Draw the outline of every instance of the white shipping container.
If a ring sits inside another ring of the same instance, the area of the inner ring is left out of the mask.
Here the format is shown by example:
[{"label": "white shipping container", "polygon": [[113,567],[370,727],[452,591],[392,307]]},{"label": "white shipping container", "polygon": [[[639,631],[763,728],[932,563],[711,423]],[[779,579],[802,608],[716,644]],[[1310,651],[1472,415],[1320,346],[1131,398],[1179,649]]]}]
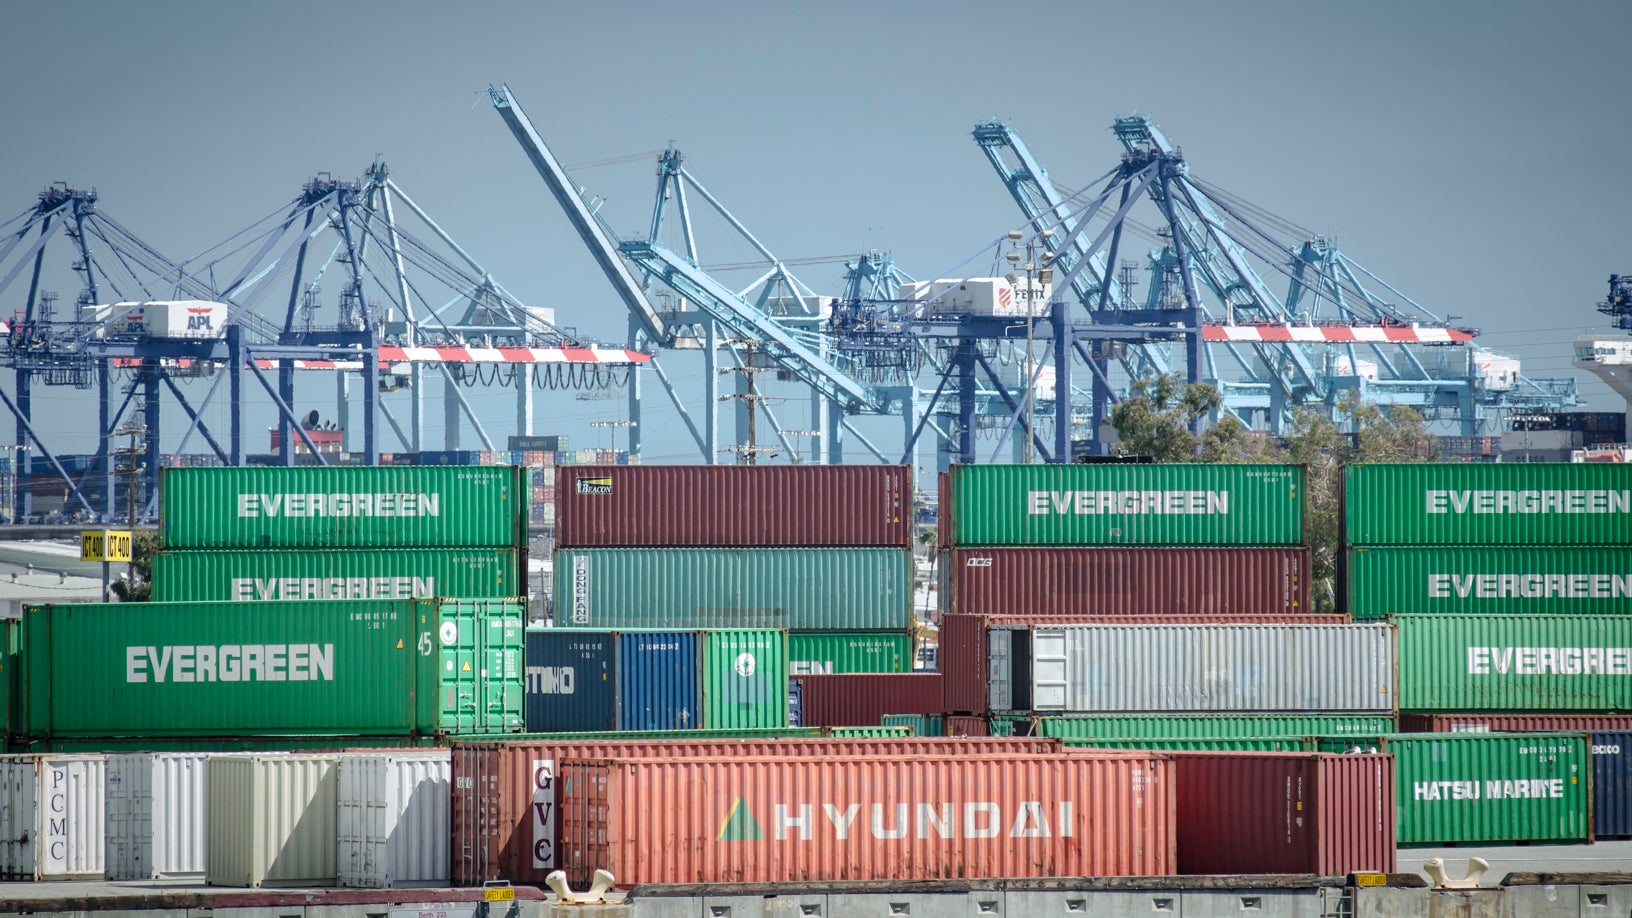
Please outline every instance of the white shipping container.
[{"label": "white shipping container", "polygon": [[[1034,710],[1040,712],[1143,713],[1182,712],[1277,712],[1392,713],[1395,702],[1392,626],[1384,624],[1288,625],[1264,624],[1215,625],[1079,625],[1032,628],[1028,641],[1012,629],[993,628],[989,634],[989,698],[995,710]],[[1030,652],[1030,686],[1013,685],[1011,658]],[[1029,688],[1029,698],[1015,698],[1016,688]]]},{"label": "white shipping container", "polygon": [[1014,282],[1005,277],[957,279],[937,279],[931,282],[916,282],[900,285],[898,299],[913,301],[933,300],[928,306],[929,313],[937,315],[964,315],[990,317],[1020,317],[1029,315],[1047,316],[1051,286],[1033,278],[1029,283],[1024,276],[1017,276]]},{"label": "white shipping container", "polygon": [[338,786],[336,885],[352,887],[445,886],[450,880],[451,799],[450,752],[445,749],[419,752],[343,753],[339,761]]},{"label": "white shipping container", "polygon": [[205,869],[205,785],[207,753],[116,753],[107,756],[106,800],[106,875],[108,880],[202,877]]},{"label": "white shipping container", "polygon": [[209,756],[206,768],[206,882],[211,885],[251,887],[274,886],[328,886],[336,883],[337,755],[274,754],[270,755]]},{"label": "white shipping container", "polygon": [[20,880],[101,879],[104,871],[104,801],[105,759],[99,754],[0,755],[0,879]]},{"label": "white shipping container", "polygon": [[80,320],[107,323],[107,327],[98,330],[98,337],[116,336],[127,337],[133,336],[172,339],[209,339],[223,337],[229,307],[224,303],[199,300],[176,300],[172,301],[130,301],[81,309]]}]

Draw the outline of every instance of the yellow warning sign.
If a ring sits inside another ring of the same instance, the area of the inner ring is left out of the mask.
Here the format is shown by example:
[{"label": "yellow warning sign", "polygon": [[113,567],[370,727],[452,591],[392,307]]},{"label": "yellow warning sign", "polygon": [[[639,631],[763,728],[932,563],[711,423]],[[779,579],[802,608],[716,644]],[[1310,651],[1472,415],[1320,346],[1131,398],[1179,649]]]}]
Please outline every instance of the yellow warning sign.
[{"label": "yellow warning sign", "polygon": [[127,562],[131,560],[132,533],[128,531],[83,531],[81,535],[81,561],[91,561]]},{"label": "yellow warning sign", "polygon": [[1354,881],[1356,886],[1363,887],[1379,887],[1387,885],[1387,877],[1384,873],[1368,872],[1354,873]]},{"label": "yellow warning sign", "polygon": [[471,672],[471,664],[467,661],[463,663],[462,668],[464,672]]},{"label": "yellow warning sign", "polygon": [[515,897],[515,891],[513,887],[486,887],[484,890],[484,901],[514,901]]}]

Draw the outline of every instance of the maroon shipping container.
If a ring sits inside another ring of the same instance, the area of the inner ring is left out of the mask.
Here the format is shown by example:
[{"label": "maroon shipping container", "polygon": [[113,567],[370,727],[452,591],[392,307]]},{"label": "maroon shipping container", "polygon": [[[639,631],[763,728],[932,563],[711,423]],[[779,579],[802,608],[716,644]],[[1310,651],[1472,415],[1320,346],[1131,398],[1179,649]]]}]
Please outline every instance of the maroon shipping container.
[{"label": "maroon shipping container", "polygon": [[1057,754],[1063,744],[1056,739],[907,737],[887,739],[647,740],[556,741],[539,738],[497,743],[453,743],[451,755],[453,839],[452,883],[471,887],[493,880],[538,884],[558,866],[559,833],[557,764],[567,757],[676,757],[792,755],[916,755]]},{"label": "maroon shipping container", "polygon": [[597,867],[611,871],[620,885],[942,879],[946,878],[1171,875],[1175,868],[1172,760],[1162,754],[1085,754],[1039,756],[779,757],[566,760],[561,768],[563,856],[569,881],[584,884]]},{"label": "maroon shipping container", "polygon": [[1240,752],[1173,752],[1177,787],[1178,873],[1186,875],[1243,874],[1312,874],[1331,877],[1358,871],[1393,873],[1396,867],[1394,760],[1389,754],[1349,755],[1310,753]]},{"label": "maroon shipping container", "polygon": [[824,465],[756,466],[638,466],[563,466],[558,469],[556,533],[559,548],[624,547],[911,547],[913,538],[913,478],[906,466]]},{"label": "maroon shipping container", "polygon": [[1489,732],[1632,732],[1632,715],[1506,714],[1401,714],[1399,718],[1399,732],[1411,733],[1480,731]]},{"label": "maroon shipping container", "polygon": [[966,715],[949,715],[944,718],[943,723],[944,735],[951,737],[963,736],[972,737],[982,737],[990,735],[990,724],[986,717]]},{"label": "maroon shipping container", "polygon": [[993,625],[1032,626],[1057,626],[1075,624],[1341,624],[1349,621],[1345,615],[1215,616],[1210,615],[1105,617],[1077,616],[1066,618],[1022,615],[988,616],[964,614],[945,614],[939,622],[937,661],[943,680],[943,712],[949,714],[976,714],[987,712],[988,656],[989,647],[987,631]]},{"label": "maroon shipping container", "polygon": [[1213,616],[1217,617],[1302,615],[1310,613],[1309,549],[1298,547],[1272,548],[1166,548],[1114,547],[1106,548],[968,548],[942,552],[942,608],[955,613],[1021,615],[1030,617]]},{"label": "maroon shipping container", "polygon": [[943,703],[942,677],[940,673],[854,673],[794,676],[789,681],[797,685],[800,698],[801,726],[812,727],[860,726],[878,726],[885,714],[935,714],[941,712]]}]

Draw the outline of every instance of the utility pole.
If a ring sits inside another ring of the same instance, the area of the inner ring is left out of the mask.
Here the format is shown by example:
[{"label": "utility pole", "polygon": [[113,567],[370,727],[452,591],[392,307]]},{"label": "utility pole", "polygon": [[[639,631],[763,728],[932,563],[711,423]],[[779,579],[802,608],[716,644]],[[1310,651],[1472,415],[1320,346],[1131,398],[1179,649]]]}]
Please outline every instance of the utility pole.
[{"label": "utility pole", "polygon": [[720,373],[740,372],[746,374],[746,392],[723,396],[719,400],[741,400],[747,403],[747,443],[731,447],[727,450],[738,454],[738,465],[757,465],[757,456],[761,453],[775,454],[775,447],[761,447],[757,445],[756,424],[759,403],[768,399],[757,393],[756,380],[758,374],[769,371],[774,368],[755,366],[755,356],[757,348],[763,346],[766,342],[755,340],[739,340],[728,343],[743,346],[743,366],[721,368]]},{"label": "utility pole", "polygon": [[[145,438],[148,432],[145,427],[138,424],[129,424],[115,431],[112,436],[129,438],[128,446],[119,449],[115,452],[122,460],[123,467],[119,470],[127,472],[127,528],[134,536],[136,520],[137,494],[137,486],[139,475],[146,469],[137,459],[145,453],[145,446],[138,446],[138,437]],[[134,551],[127,567],[127,591],[134,589]]]}]

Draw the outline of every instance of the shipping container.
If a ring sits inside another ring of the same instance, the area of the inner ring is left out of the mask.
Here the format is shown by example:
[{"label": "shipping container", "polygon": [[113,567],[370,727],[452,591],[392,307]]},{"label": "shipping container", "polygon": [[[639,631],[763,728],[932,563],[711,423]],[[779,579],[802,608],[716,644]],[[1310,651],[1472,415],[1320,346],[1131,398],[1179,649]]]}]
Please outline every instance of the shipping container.
[{"label": "shipping container", "polygon": [[907,727],[913,736],[945,736],[943,715],[938,714],[885,714],[881,719],[881,725],[891,727]]},{"label": "shipping container", "polygon": [[940,528],[943,547],[1010,545],[1302,545],[1305,469],[1285,465],[1161,464],[1070,464],[1062,465],[954,465],[943,480]]},{"label": "shipping container", "polygon": [[1456,734],[1399,734],[1381,737],[1381,751],[1393,754],[1396,764],[1398,813],[1397,820],[1398,840],[1402,845],[1485,844],[1520,841],[1591,842],[1592,762],[1587,734],[1510,734],[1460,733]]},{"label": "shipping container", "polygon": [[701,639],[703,646],[703,728],[713,729],[787,727],[789,715],[787,637],[785,632],[764,629],[754,630],[737,629],[705,632]]},{"label": "shipping container", "polygon": [[206,764],[206,881],[209,885],[247,887],[284,886],[333,886],[336,880],[337,755],[292,755],[211,756]]},{"label": "shipping container", "polygon": [[102,879],[105,865],[105,758],[100,755],[50,755],[0,755],[0,880],[32,880]]},{"label": "shipping container", "polygon": [[914,489],[911,469],[904,466],[835,465],[737,466],[675,466],[578,465],[559,470],[557,543],[561,548],[706,547],[911,547],[914,526],[910,512]]},{"label": "shipping container", "polygon": [[447,886],[450,874],[451,802],[450,753],[444,749],[412,752],[349,752],[340,756],[336,778],[336,885],[348,887]]},{"label": "shipping container", "polygon": [[555,624],[567,627],[626,628],[777,628],[799,630],[905,630],[910,626],[914,564],[911,552],[904,549],[783,549],[585,549],[556,551],[554,587]]},{"label": "shipping container", "polygon": [[186,551],[157,553],[152,561],[152,601],[215,601],[458,598],[507,598],[525,593],[523,555],[509,549],[398,549],[392,550],[306,551]]},{"label": "shipping container", "polygon": [[1018,615],[1061,618],[1113,616],[1262,616],[1310,613],[1309,550],[1302,548],[1126,548],[1005,548],[955,549],[942,554],[942,608],[956,613]]},{"label": "shipping container", "polygon": [[1357,619],[1373,619],[1397,613],[1457,614],[1623,614],[1632,608],[1632,548],[1615,546],[1543,546],[1509,547],[1460,546],[1402,547],[1358,547],[1347,552],[1346,592],[1348,612]]},{"label": "shipping container", "polygon": [[1417,713],[1448,712],[1625,712],[1632,709],[1632,616],[1456,615],[1402,615],[1391,618],[1398,630],[1400,669],[1400,709]]},{"label": "shipping container", "polygon": [[618,728],[617,679],[616,657],[618,633],[531,628],[526,632],[524,716],[525,729],[530,732],[577,731],[610,731]]},{"label": "shipping container", "polygon": [[913,668],[913,643],[911,635],[904,632],[840,632],[836,633],[795,633],[789,635],[789,669],[791,675],[910,672]]},{"label": "shipping container", "polygon": [[1632,732],[1632,714],[1511,714],[1489,713],[1423,714],[1401,714],[1399,718],[1399,733],[1467,732]]},{"label": "shipping container", "polygon": [[319,602],[64,604],[26,607],[21,700],[23,735],[36,739],[347,734],[425,736],[443,733],[520,731],[522,724],[522,640],[526,610],[519,602],[496,600],[346,600]]},{"label": "shipping container", "polygon": [[984,716],[961,715],[946,715],[943,722],[943,729],[947,737],[985,737],[993,735],[988,720]]},{"label": "shipping container", "polygon": [[1309,738],[1289,737],[1244,738],[1179,738],[1066,740],[1065,745],[1070,748],[1133,749],[1156,751],[1228,752],[1302,752],[1329,751],[1316,748]]},{"label": "shipping container", "polygon": [[[1059,756],[908,757],[802,757],[565,759],[560,763],[562,858],[570,882],[583,883],[600,867],[624,883],[736,883],[996,877],[1167,875],[1174,872],[1174,801],[1171,759],[1134,753],[1085,753]],[[652,846],[653,833],[669,842]]]},{"label": "shipping container", "polygon": [[1208,739],[1236,739],[1250,737],[1299,738],[1317,735],[1338,736],[1374,736],[1393,731],[1395,718],[1378,715],[1088,715],[1071,717],[1039,717],[1023,722],[1022,734],[1071,740]]},{"label": "shipping container", "polygon": [[790,681],[800,686],[800,725],[826,727],[880,725],[885,714],[939,714],[942,704],[942,676],[938,673],[899,673],[877,674],[855,674],[796,676]]},{"label": "shipping container", "polygon": [[617,684],[619,694],[618,725],[619,730],[662,730],[695,729],[703,723],[702,694],[702,651],[699,632],[673,631],[626,632],[619,638]]},{"label": "shipping container", "polygon": [[106,879],[111,880],[141,880],[165,878],[203,878],[205,866],[205,829],[204,814],[207,754],[200,752],[144,752],[112,754],[106,756]]},{"label": "shipping container", "polygon": [[527,492],[522,470],[510,466],[444,468],[416,466],[164,468],[161,472],[161,536],[164,549],[359,548],[413,547],[488,548],[524,548],[527,541]]},{"label": "shipping container", "polygon": [[[346,748],[411,748],[434,747],[439,737],[398,735],[387,736],[270,734],[261,736],[196,736],[151,738],[138,736],[71,738],[29,741],[20,745],[27,749],[13,750],[35,754],[50,752],[123,754],[138,753],[195,753],[214,754],[283,752],[287,751],[330,752]],[[517,736],[522,734],[508,733],[491,736]]]},{"label": "shipping container", "polygon": [[1090,712],[1113,713],[1180,712],[1392,713],[1395,708],[1393,637],[1389,625],[1080,625],[1026,628],[1001,626],[988,629],[988,709],[999,712]]},{"label": "shipping container", "polygon": [[1360,872],[1394,873],[1396,869],[1394,761],[1392,756],[1275,752],[1182,752],[1173,754],[1177,805],[1177,873],[1190,875],[1311,874],[1324,877]]},{"label": "shipping container", "polygon": [[1594,833],[1597,839],[1632,837],[1632,732],[1594,732],[1591,737],[1593,763],[1594,811]]},{"label": "shipping container", "polygon": [[1607,463],[1414,463],[1406,464],[1357,464],[1346,467],[1343,499],[1344,537],[1348,545],[1400,545],[1423,544],[1509,545],[1632,544],[1632,466]]},{"label": "shipping container", "polygon": [[557,763],[569,757],[654,756],[740,758],[773,755],[831,756],[836,755],[939,755],[947,758],[994,754],[1052,755],[1062,750],[1058,740],[1018,739],[899,738],[879,740],[852,740],[751,738],[737,739],[713,738],[696,731],[648,739],[617,734],[598,737],[531,738],[504,742],[455,742],[452,747],[453,799],[453,883],[470,886],[501,879],[516,883],[541,884],[548,873],[562,866],[558,856],[559,840]]}]

